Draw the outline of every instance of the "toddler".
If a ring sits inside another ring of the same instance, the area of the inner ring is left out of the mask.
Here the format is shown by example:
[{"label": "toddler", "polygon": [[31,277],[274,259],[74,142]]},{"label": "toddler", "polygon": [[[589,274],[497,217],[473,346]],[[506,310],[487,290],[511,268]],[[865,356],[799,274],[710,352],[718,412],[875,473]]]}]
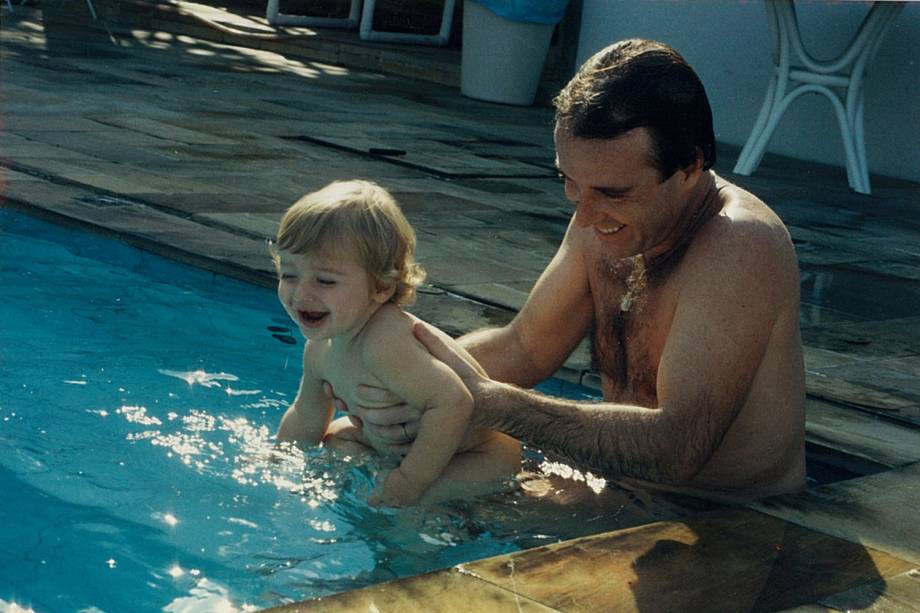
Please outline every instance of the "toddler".
[{"label": "toddler", "polygon": [[323,381],[329,381],[338,396],[351,407],[360,403],[356,393],[359,382],[391,390],[409,405],[424,408],[417,437],[397,467],[385,475],[381,492],[372,496],[371,503],[392,506],[407,506],[493,491],[517,473],[520,467],[520,443],[501,433],[468,426],[474,401],[456,373],[429,354],[411,333],[415,318],[399,308],[415,299],[415,287],[424,277],[424,271],[413,261],[416,235],[389,193],[373,183],[358,180],[334,183],[297,201],[282,217],[274,256],[279,276],[278,297],[307,340],[303,357],[303,375],[299,392],[281,420],[277,439],[304,445],[322,444],[353,454],[374,450],[387,454],[386,444],[343,417],[332,422],[333,402],[323,391]]}]

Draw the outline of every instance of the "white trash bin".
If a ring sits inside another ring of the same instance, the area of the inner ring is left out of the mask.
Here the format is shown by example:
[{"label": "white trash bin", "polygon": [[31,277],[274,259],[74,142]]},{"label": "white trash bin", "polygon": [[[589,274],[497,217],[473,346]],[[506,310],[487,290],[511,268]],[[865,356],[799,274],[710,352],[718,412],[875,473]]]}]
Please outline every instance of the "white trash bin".
[{"label": "white trash bin", "polygon": [[552,36],[554,25],[513,21],[497,15],[478,3],[468,0],[464,0],[461,73],[461,94],[471,98],[514,105],[528,106],[533,104]]}]

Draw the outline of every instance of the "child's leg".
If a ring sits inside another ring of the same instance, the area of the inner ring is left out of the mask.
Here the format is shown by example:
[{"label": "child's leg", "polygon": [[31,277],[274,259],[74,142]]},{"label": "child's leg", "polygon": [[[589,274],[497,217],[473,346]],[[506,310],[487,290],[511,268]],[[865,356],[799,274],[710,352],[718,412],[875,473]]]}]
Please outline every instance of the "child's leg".
[{"label": "child's leg", "polygon": [[496,492],[502,490],[521,471],[521,447],[518,441],[504,434],[494,432],[489,434],[482,443],[455,455],[443,472],[422,497],[420,504],[429,504],[452,499],[463,499]]},{"label": "child's leg", "polygon": [[359,456],[367,453],[373,450],[360,428],[355,427],[347,417],[342,417],[335,420],[331,423],[323,440],[324,447],[331,448],[351,456]]}]

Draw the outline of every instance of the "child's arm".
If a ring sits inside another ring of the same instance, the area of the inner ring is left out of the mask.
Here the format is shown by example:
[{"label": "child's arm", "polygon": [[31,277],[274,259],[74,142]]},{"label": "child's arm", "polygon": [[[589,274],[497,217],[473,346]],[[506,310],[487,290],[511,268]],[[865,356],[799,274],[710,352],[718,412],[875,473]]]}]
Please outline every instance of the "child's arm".
[{"label": "child's arm", "polygon": [[303,374],[297,396],[292,404],[287,410],[281,420],[277,435],[278,442],[293,442],[301,446],[318,445],[322,440],[328,428],[333,412],[332,400],[325,394],[322,388],[322,380],[316,376],[308,356],[309,342],[304,350],[303,367]]},{"label": "child's arm", "polygon": [[411,330],[413,321],[402,313],[388,313],[384,321],[375,321],[375,327],[368,331],[364,353],[365,365],[387,388],[411,405],[426,408],[421,418],[418,433],[412,447],[399,466],[388,475],[379,502],[390,507],[415,504],[443,472],[467,434],[473,406],[472,397],[458,376],[444,364],[431,356],[413,336]]}]

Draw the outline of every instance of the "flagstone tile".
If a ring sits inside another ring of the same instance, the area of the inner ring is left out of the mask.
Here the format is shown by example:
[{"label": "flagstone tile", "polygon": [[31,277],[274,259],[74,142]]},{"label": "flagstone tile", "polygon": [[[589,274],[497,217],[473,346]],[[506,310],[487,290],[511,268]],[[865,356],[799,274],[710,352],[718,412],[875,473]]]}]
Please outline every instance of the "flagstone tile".
[{"label": "flagstone tile", "polygon": [[905,428],[886,420],[879,419],[871,414],[851,410],[810,396],[806,401],[806,433],[809,441],[833,448],[845,453],[869,459],[876,462],[890,466],[898,466],[920,461],[920,430],[912,428]]},{"label": "flagstone tile", "polygon": [[920,355],[920,317],[905,317],[896,319],[888,319],[877,321],[844,321],[823,325],[806,326],[802,328],[803,342],[813,347],[835,351],[842,354],[860,357],[893,358]]},{"label": "flagstone tile", "polygon": [[822,598],[820,604],[830,608],[825,610],[854,612],[863,611],[881,611],[893,613],[911,613],[917,610],[917,606],[920,601],[920,570],[915,569],[899,575],[861,585],[842,593]]},{"label": "flagstone tile", "polygon": [[533,600],[456,570],[445,570],[399,581],[380,584],[310,601],[288,605],[268,610],[271,613],[307,613],[316,611],[350,613],[356,611],[399,611],[407,613],[452,613],[458,611],[485,611],[499,613],[549,613],[556,610]]},{"label": "flagstone tile", "polygon": [[920,564],[920,524],[915,520],[916,510],[920,505],[920,463],[885,472],[809,489],[802,494],[770,498],[750,505],[759,511],[869,547],[878,548],[916,564]]},{"label": "flagstone tile", "polygon": [[862,384],[820,373],[806,372],[806,389],[808,393],[817,397],[852,405],[863,408],[898,414],[901,409],[907,409],[917,404],[917,400],[910,395],[901,393],[897,390],[882,390]]},{"label": "flagstone tile", "polygon": [[574,540],[461,565],[462,569],[477,577],[559,609],[569,611],[709,610],[715,602],[726,611],[771,611],[814,602],[819,599],[874,580],[907,572],[914,564],[878,550],[835,538],[765,515],[740,509],[702,513],[683,521],[658,523]]}]

